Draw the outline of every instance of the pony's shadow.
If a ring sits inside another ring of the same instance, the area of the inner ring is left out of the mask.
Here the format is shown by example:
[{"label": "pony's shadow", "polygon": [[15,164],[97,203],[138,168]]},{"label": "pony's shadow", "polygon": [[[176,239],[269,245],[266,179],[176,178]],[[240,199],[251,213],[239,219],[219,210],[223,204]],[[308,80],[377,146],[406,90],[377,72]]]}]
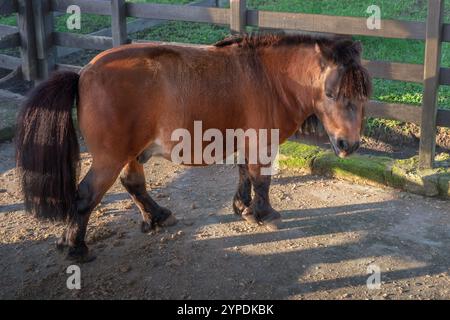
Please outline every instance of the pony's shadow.
[{"label": "pony's shadow", "polygon": [[[272,291],[266,296],[258,296],[253,298],[276,298],[285,299],[296,295],[329,291],[341,288],[352,288],[359,285],[366,290],[367,274],[367,264],[362,265],[360,269],[351,276],[336,276],[336,278],[311,281],[303,278],[316,265],[333,265],[334,273],[339,274],[339,268],[345,275],[345,265],[350,262],[363,259],[375,264],[381,263],[391,256],[404,260],[417,262],[418,267],[382,270],[382,281],[390,282],[428,275],[431,276],[448,271],[450,265],[445,250],[448,245],[448,237],[440,240],[438,235],[448,232],[436,225],[436,238],[420,240],[412,236],[397,234],[392,230],[387,230],[386,226],[394,226],[407,218],[402,212],[392,215],[392,206],[400,206],[394,201],[282,212],[284,223],[281,230],[275,232],[249,233],[236,236],[205,240],[206,246],[229,252],[232,248],[249,246],[272,247],[270,253],[246,254],[240,251],[232,251],[236,265],[230,268],[232,276],[247,280],[261,287],[268,286]],[[228,215],[216,219],[215,223],[229,223],[234,219]],[[333,238],[346,233],[350,235],[347,240],[336,243]],[[297,243],[294,248],[285,249],[293,242]],[[279,251],[272,245],[279,241]],[[225,273],[218,274],[218,278],[230,275]],[[278,286],[270,285],[275,280]],[[355,234],[361,235],[352,239]],[[328,269],[319,272],[330,272]],[[232,298],[240,298],[238,294]],[[279,265],[283,266],[280,270]]]}]

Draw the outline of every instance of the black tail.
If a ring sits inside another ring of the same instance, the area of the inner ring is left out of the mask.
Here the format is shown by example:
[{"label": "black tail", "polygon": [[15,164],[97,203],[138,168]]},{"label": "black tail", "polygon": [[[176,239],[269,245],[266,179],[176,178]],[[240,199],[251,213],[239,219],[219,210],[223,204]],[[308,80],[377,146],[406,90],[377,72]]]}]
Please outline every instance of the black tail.
[{"label": "black tail", "polygon": [[64,220],[73,215],[75,211],[74,201],[75,203],[79,155],[79,146],[72,118],[72,109],[78,94],[78,85],[79,75],[72,72],[57,72],[50,79],[40,84],[31,92],[24,105],[18,118],[16,140],[16,164],[20,172],[26,210],[41,219]]}]

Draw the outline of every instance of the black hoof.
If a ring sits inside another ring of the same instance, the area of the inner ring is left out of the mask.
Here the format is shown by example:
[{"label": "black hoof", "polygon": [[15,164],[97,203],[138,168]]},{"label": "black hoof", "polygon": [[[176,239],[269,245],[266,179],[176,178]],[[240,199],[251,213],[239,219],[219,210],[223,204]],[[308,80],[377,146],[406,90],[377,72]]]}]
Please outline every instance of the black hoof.
[{"label": "black hoof", "polygon": [[169,210],[165,208],[161,208],[161,210],[155,220],[154,224],[160,227],[169,227],[175,225],[177,222],[177,220],[174,214]]},{"label": "black hoof", "polygon": [[260,223],[262,225],[268,229],[272,231],[276,231],[280,229],[281,228],[282,220],[281,216],[277,211],[273,210],[268,214],[261,218]]},{"label": "black hoof", "polygon": [[68,247],[67,236],[67,230],[64,230],[64,231],[61,236],[56,242],[56,247],[58,251],[63,251]]},{"label": "black hoof", "polygon": [[267,213],[262,214],[258,212],[259,213],[254,213],[251,208],[246,208],[242,214],[242,218],[246,221],[253,224],[257,224],[263,226],[272,231],[275,231],[280,229],[282,221],[281,216],[278,212],[272,209]]},{"label": "black hoof", "polygon": [[252,224],[259,224],[259,222],[256,217],[253,213],[251,209],[249,208],[245,208],[247,209],[243,210],[242,215],[241,215],[244,220]]},{"label": "black hoof", "polygon": [[141,232],[144,233],[148,233],[153,230],[153,225],[151,221],[147,222],[148,221],[142,221],[141,226]]},{"label": "black hoof", "polygon": [[90,254],[88,247],[85,245],[79,245],[81,246],[73,247],[69,247],[69,251],[67,256],[67,260],[73,261],[79,263],[87,263],[91,262],[96,259],[95,255]]},{"label": "black hoof", "polygon": [[56,246],[57,250],[61,252],[62,251],[64,251],[67,246],[68,246],[66,240],[67,239],[63,236],[64,237],[60,237],[56,242]]},{"label": "black hoof", "polygon": [[244,211],[247,207],[241,200],[236,197],[233,200],[233,210],[236,215],[241,216],[243,216],[242,215]]}]

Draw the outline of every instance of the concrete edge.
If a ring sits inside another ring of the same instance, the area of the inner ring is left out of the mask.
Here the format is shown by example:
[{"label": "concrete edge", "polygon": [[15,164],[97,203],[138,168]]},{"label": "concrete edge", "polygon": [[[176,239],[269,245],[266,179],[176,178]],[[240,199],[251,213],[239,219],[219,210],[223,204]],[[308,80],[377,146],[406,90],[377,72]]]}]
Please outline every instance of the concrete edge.
[{"label": "concrete edge", "polygon": [[[403,190],[409,192],[430,197],[439,197],[445,199],[450,199],[450,169],[441,168],[430,170],[417,170],[418,158],[414,157],[410,159],[402,160],[396,160],[388,157],[384,157],[364,155],[354,155],[346,159],[341,159],[335,156],[331,151],[327,151],[318,147],[288,141],[280,147],[280,167],[300,169],[310,173],[338,178],[357,183],[391,187]],[[446,154],[442,154],[438,156],[438,160],[448,160],[450,156]]]}]

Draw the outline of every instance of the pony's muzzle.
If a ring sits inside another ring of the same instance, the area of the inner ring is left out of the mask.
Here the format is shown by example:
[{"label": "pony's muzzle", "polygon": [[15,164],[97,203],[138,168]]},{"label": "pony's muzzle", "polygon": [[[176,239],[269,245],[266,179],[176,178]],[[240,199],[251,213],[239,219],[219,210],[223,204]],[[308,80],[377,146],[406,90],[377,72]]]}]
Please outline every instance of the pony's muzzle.
[{"label": "pony's muzzle", "polygon": [[358,141],[351,143],[348,140],[344,139],[331,139],[332,145],[335,152],[338,157],[343,158],[344,158],[352,154],[359,149],[360,145],[360,142]]}]

